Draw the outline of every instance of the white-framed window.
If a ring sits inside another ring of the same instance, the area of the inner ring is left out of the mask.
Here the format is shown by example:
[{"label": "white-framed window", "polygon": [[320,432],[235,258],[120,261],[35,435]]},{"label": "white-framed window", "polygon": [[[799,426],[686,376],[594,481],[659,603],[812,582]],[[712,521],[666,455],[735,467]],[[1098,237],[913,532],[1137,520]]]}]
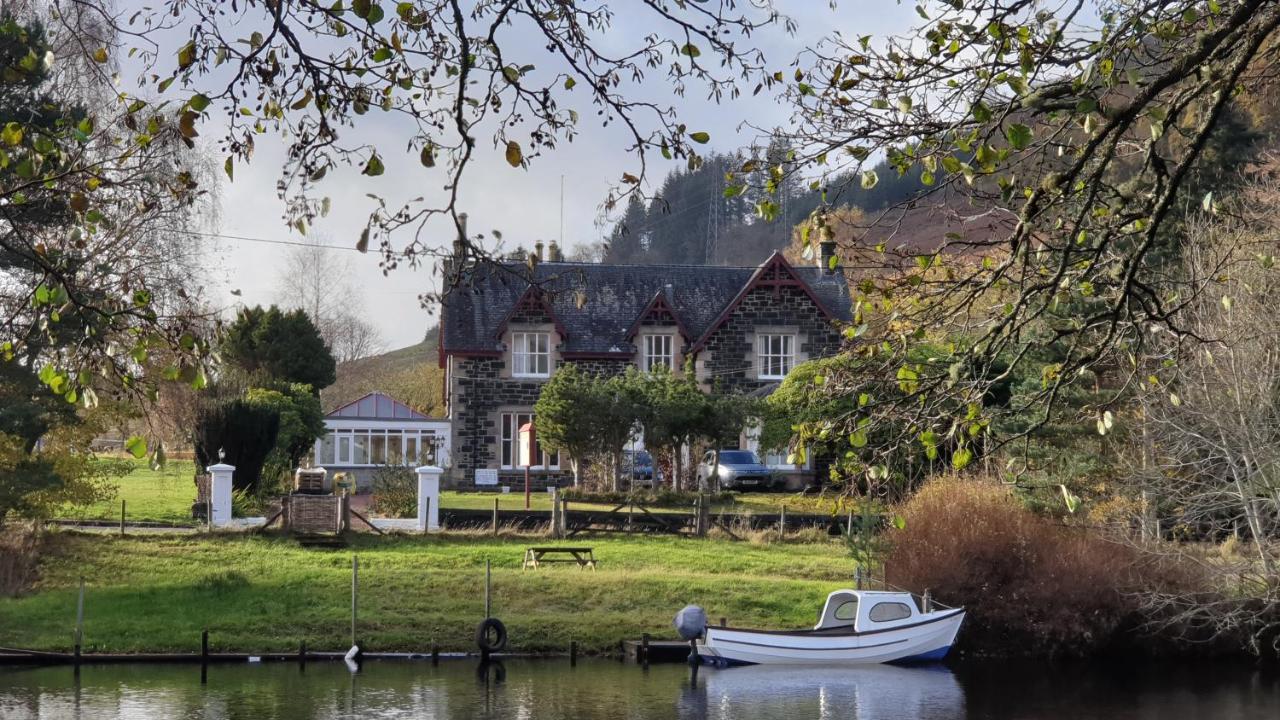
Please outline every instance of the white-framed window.
[{"label": "white-framed window", "polygon": [[795,336],[788,334],[762,334],[757,336],[757,358],[758,378],[763,379],[783,379],[794,366],[795,358]]},{"label": "white-framed window", "polygon": [[673,335],[667,334],[644,335],[644,352],[642,368],[645,372],[650,372],[660,367],[670,369],[674,367]]},{"label": "white-framed window", "polygon": [[550,377],[550,334],[543,332],[512,332],[512,377]]},{"label": "white-framed window", "polygon": [[[513,469],[518,467],[519,459],[518,445],[520,427],[533,421],[533,414],[529,412],[507,412],[501,414],[501,455],[500,460],[502,469]],[[560,457],[558,452],[550,453],[542,451],[535,434],[536,456],[541,458],[540,463],[544,469],[553,470],[558,470],[560,466]]]},{"label": "white-framed window", "polygon": [[381,465],[387,464],[413,466],[436,463],[437,445],[434,432],[396,429],[357,429],[349,430],[329,431],[317,444],[314,461],[320,466]]}]

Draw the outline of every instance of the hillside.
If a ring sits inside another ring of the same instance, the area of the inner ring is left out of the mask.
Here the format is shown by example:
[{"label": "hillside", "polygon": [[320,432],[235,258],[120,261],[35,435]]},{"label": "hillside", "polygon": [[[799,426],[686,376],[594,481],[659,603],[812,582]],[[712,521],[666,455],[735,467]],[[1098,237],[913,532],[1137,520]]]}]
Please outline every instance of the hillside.
[{"label": "hillside", "polygon": [[370,392],[381,391],[429,415],[438,416],[444,413],[442,390],[444,371],[438,367],[438,328],[432,328],[422,343],[338,365],[336,382],[320,393],[324,411],[329,412]]}]

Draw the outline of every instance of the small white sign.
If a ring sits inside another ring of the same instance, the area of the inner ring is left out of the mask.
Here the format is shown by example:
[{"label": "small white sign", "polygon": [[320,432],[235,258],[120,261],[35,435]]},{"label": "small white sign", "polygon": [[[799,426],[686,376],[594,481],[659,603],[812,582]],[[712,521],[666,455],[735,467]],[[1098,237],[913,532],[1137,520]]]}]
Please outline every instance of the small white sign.
[{"label": "small white sign", "polygon": [[475,472],[475,485],[498,485],[498,471],[495,469],[477,469]]},{"label": "small white sign", "polygon": [[511,486],[502,486],[501,488],[501,492],[505,494],[509,494],[511,490]]}]

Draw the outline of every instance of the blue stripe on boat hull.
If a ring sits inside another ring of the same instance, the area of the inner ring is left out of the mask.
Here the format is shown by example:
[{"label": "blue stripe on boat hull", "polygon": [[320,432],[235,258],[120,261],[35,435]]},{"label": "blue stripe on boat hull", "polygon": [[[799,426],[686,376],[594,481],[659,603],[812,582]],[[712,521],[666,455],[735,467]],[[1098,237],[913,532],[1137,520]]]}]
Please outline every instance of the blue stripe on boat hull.
[{"label": "blue stripe on boat hull", "polygon": [[910,664],[934,662],[940,661],[945,658],[949,651],[951,646],[947,645],[931,651],[891,661],[890,664]]}]

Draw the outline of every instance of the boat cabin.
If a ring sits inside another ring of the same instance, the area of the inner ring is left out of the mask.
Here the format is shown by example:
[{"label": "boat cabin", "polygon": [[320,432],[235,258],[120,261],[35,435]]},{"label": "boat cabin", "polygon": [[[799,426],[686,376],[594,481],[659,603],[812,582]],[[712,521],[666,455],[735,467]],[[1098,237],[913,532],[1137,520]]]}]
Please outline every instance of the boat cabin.
[{"label": "boat cabin", "polygon": [[923,614],[910,593],[904,592],[845,590],[836,590],[829,594],[819,617],[815,630],[846,629],[851,628],[858,632],[895,627],[919,619]]}]

